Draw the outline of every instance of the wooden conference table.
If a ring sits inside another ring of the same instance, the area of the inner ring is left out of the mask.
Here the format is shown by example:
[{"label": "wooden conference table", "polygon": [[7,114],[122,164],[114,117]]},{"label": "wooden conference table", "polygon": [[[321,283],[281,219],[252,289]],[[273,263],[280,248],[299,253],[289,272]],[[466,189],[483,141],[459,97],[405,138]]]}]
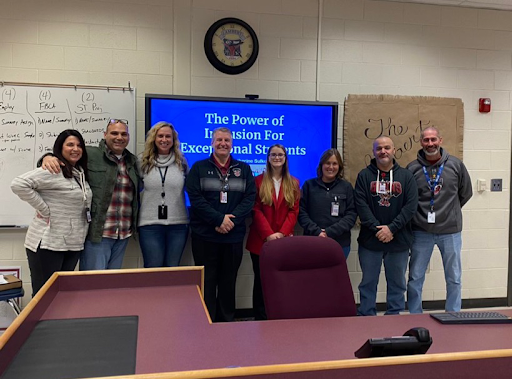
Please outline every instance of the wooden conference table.
[{"label": "wooden conference table", "polygon": [[[54,275],[0,338],[0,376],[5,371],[38,322],[44,320],[135,315],[139,316],[136,355],[135,375],[121,377],[139,379],[240,377],[249,378],[385,378],[409,377],[417,379],[428,378],[510,378],[512,374],[512,325],[441,325],[427,315],[412,315],[239,322],[211,324],[202,298],[203,274],[202,267],[182,267],[169,269],[120,270],[58,273]],[[401,335],[410,328],[419,326],[429,328],[434,343],[426,355],[363,359],[354,359],[354,352],[369,338]],[[512,311],[502,311],[512,316]]]}]

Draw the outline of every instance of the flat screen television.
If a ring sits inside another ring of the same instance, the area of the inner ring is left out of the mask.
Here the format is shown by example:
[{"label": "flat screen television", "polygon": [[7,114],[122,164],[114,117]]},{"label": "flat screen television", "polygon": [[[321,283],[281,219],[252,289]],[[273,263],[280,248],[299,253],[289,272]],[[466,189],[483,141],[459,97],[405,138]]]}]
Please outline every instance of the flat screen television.
[{"label": "flat screen television", "polygon": [[145,100],[146,122],[146,133],[156,122],[165,121],[171,123],[178,132],[182,150],[190,166],[199,160],[207,158],[212,152],[211,141],[212,132],[219,127],[228,127],[233,133],[233,148],[232,153],[235,158],[250,164],[255,177],[265,170],[266,155],[271,146],[278,143],[286,147],[289,159],[289,166],[291,174],[299,179],[301,185],[306,180],[316,176],[316,169],[322,152],[332,147],[336,147],[337,137],[338,103],[326,102],[288,101],[210,97],[200,97],[146,94]]}]

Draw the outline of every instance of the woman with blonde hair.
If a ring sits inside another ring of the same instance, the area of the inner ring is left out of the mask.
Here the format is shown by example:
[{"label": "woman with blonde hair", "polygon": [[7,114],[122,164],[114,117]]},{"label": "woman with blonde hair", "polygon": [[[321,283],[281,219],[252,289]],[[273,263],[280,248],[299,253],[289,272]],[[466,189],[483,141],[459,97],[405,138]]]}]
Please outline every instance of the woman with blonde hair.
[{"label": "woman with blonde hair", "polygon": [[317,177],[307,180],[302,187],[300,204],[299,223],[304,229],[304,235],[308,235],[333,238],[343,247],[345,258],[350,254],[351,230],[355,223],[357,215],[354,202],[353,189],[350,183],[343,179],[343,162],[337,149],[331,148],[322,154],[317,170]]},{"label": "woman with blonde hair", "polygon": [[274,144],[268,151],[265,172],[255,178],[257,193],[253,211],[253,220],[246,245],[246,249],[250,251],[253,264],[254,277],[253,296],[253,307],[256,320],[265,320],[266,316],[261,285],[259,265],[259,256],[261,248],[264,242],[286,237],[293,235],[294,228],[296,223],[299,210],[300,189],[298,180],[290,175],[288,167],[288,159],[285,147],[279,144]]},{"label": "woman with blonde hair", "polygon": [[147,133],[144,151],[140,160],[140,170],[144,184],[141,196],[141,204],[138,223],[140,238],[140,244],[144,261],[144,267],[170,267],[179,265],[188,235],[188,215],[185,203],[184,186],[188,165],[181,151],[177,132],[171,123],[164,122],[158,122]]}]

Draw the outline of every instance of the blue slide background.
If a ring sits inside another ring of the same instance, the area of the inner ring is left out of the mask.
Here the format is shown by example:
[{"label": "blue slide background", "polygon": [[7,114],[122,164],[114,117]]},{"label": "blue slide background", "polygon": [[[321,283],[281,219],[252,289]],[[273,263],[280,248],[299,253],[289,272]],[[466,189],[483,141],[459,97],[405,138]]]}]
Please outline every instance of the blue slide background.
[{"label": "blue slide background", "polygon": [[[276,143],[284,145],[288,150],[289,165],[291,174],[299,179],[301,184],[306,180],[316,176],[316,169],[322,152],[331,147],[333,129],[333,107],[329,105],[285,104],[271,104],[265,103],[191,100],[171,99],[173,98],[159,99],[151,99],[150,126],[162,120],[172,123],[178,132],[183,151],[190,165],[197,161],[208,157],[210,152],[198,153],[192,151],[197,150],[196,145],[211,146],[211,139],[205,129],[212,131],[218,127],[224,126],[230,128],[234,134],[233,144],[234,150],[239,146],[245,146],[252,153],[233,152],[233,156],[250,164],[256,176],[262,172],[265,164],[266,154],[263,150],[263,146],[269,147]],[[267,125],[241,125],[241,120],[236,124],[232,123],[234,115],[250,118],[268,118]],[[260,132],[262,139],[236,139],[236,132],[245,130],[246,132]],[[265,139],[265,130],[275,133],[284,133],[281,140]],[[210,116],[210,124],[205,114],[215,114],[220,117],[227,117],[227,123],[214,123],[214,117]],[[305,152],[305,155],[293,155],[293,150]],[[273,126],[272,121],[279,125]]]}]

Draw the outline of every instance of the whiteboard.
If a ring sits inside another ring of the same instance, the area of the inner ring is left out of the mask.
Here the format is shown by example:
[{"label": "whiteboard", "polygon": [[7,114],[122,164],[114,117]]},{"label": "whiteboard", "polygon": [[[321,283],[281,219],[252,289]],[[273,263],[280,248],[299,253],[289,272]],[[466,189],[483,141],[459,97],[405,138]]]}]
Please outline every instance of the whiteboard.
[{"label": "whiteboard", "polygon": [[34,209],[11,192],[10,185],[15,177],[35,168],[38,160],[44,154],[53,150],[53,145],[60,132],[66,129],[76,129],[81,133],[87,145],[99,145],[109,118],[127,119],[131,131],[128,149],[135,154],[135,89],[109,89],[105,87],[84,87],[41,85],[27,85],[21,84],[4,84],[0,86],[0,226],[27,226],[33,218]]}]

